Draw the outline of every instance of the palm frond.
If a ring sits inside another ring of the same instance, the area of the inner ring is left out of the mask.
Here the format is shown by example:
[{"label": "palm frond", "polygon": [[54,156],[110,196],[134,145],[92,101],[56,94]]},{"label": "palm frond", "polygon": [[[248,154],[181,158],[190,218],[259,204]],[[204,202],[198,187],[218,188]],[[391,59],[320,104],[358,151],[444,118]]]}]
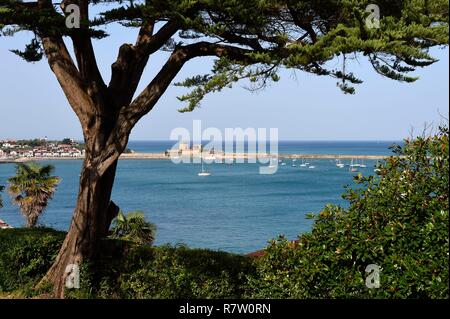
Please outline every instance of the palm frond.
[{"label": "palm frond", "polygon": [[26,164],[24,163],[20,163],[16,165],[16,175],[8,179],[8,193],[11,195],[13,204],[18,205],[23,215],[27,221],[27,225],[31,227],[35,226],[39,217],[47,206],[50,199],[52,199],[55,192],[60,181],[60,177],[52,176],[51,175],[55,168],[51,165],[42,166],[35,163]]}]

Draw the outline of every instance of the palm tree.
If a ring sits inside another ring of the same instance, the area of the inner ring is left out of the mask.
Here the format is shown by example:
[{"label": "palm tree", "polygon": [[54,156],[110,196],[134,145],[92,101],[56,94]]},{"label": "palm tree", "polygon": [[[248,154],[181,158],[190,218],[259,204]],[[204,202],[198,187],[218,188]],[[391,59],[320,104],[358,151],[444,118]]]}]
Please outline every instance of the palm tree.
[{"label": "palm tree", "polygon": [[16,166],[16,175],[8,179],[8,191],[12,197],[13,203],[19,206],[22,213],[26,220],[28,227],[33,227],[37,224],[37,220],[47,206],[49,201],[53,196],[56,190],[57,184],[61,181],[58,177],[50,175],[54,171],[54,167],[50,165],[41,166],[35,163],[27,164],[21,163]]},{"label": "palm tree", "polygon": [[116,239],[122,239],[131,241],[135,242],[139,244],[143,244],[152,245],[155,238],[156,232],[156,226],[152,223],[145,220],[144,213],[140,211],[137,211],[128,213],[126,217],[121,211],[114,221],[113,226],[110,237]]}]

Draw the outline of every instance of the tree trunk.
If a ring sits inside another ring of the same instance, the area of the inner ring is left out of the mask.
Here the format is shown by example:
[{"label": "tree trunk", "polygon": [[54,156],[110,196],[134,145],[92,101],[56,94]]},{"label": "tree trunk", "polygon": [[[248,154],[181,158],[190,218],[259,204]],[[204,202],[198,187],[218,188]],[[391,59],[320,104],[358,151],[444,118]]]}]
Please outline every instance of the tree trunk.
[{"label": "tree trunk", "polygon": [[[106,87],[97,66],[89,33],[76,33],[72,37],[78,68],[75,64],[61,36],[48,36],[41,38],[50,67],[55,74],[70,104],[80,121],[86,144],[86,155],[80,179],[80,185],[77,204],[68,233],[53,265],[40,283],[48,282],[53,284],[55,296],[63,299],[67,276],[72,275],[66,272],[67,266],[80,265],[84,259],[95,259],[99,241],[107,235],[111,221],[117,214],[119,209],[111,200],[111,193],[114,181],[118,158],[127,145],[129,135],[135,124],[145,115],[151,111],[185,63],[195,57],[209,54],[208,48],[197,48],[191,45],[188,49],[176,49],[158,73],[142,92],[134,100],[133,97],[149,56],[153,53],[175,34],[179,24],[174,22],[160,30],[158,34],[152,37],[152,26],[145,26],[145,30],[141,30],[139,43],[133,46],[125,44],[121,47],[117,61],[113,64],[110,84]],[[87,18],[87,3],[83,14]]]},{"label": "tree trunk", "polygon": [[111,194],[115,176],[117,164],[117,159],[112,163],[101,176],[99,173],[99,168],[98,157],[91,156],[87,151],[80,178],[80,184],[78,197],[76,207],[68,233],[56,259],[54,263],[41,283],[47,282],[53,284],[53,290],[56,298],[64,298],[64,291],[66,287],[66,279],[70,273],[67,272],[68,266],[76,265],[78,266],[86,259],[94,259],[98,251],[98,245],[101,239],[107,235],[112,219],[116,217],[119,209],[111,200]]}]

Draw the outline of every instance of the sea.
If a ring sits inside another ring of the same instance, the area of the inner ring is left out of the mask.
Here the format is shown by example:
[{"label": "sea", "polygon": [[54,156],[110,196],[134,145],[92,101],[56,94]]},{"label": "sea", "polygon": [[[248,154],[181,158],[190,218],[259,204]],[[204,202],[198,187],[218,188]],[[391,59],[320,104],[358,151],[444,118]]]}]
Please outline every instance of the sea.
[{"label": "sea", "polygon": [[[294,240],[301,234],[311,230],[312,221],[306,218],[307,213],[317,213],[327,204],[346,206],[347,202],[342,198],[346,186],[357,187],[353,180],[355,174],[374,175],[375,160],[364,160],[365,168],[360,168],[358,173],[351,173],[347,167],[338,169],[334,159],[319,159],[307,160],[314,169],[301,167],[290,160],[284,160],[285,164],[274,175],[259,175],[259,163],[226,164],[212,163],[204,166],[212,176],[198,177],[202,165],[185,163],[175,164],[169,160],[147,160],[123,160],[119,162],[112,198],[124,212],[143,211],[147,219],[157,226],[156,245],[169,244],[175,245],[182,244],[194,248],[203,248],[244,254],[263,249],[270,240],[281,235]],[[61,178],[56,193],[39,221],[40,225],[63,230],[68,229],[75,204],[82,161],[78,160],[56,160],[41,162],[55,166],[55,174]],[[390,146],[402,143],[398,141],[287,141],[278,143],[279,154],[393,155]],[[14,227],[24,226],[24,221],[17,206],[12,205],[6,190],[2,194],[4,205],[0,210],[0,218]],[[174,141],[131,141],[127,147],[138,153],[160,153],[174,146]],[[0,185],[7,185],[7,179],[14,174],[15,164],[0,164]],[[343,160],[346,165],[350,160]]]}]

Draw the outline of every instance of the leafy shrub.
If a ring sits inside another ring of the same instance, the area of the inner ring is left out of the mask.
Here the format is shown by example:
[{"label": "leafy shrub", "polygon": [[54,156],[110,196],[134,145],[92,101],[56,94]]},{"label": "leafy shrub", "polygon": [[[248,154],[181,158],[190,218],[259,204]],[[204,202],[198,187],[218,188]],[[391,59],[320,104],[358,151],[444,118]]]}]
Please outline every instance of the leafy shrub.
[{"label": "leafy shrub", "polygon": [[50,267],[60,247],[65,236],[65,232],[59,232],[52,229],[38,227],[35,229],[4,229],[0,230],[0,292],[7,292],[22,288],[26,285],[31,286],[41,279],[46,272]]},{"label": "leafy shrub", "polygon": [[[197,249],[189,249],[183,246],[174,247],[170,246],[153,247],[137,244],[128,241],[108,239],[101,243],[101,254],[95,263],[85,262],[81,268],[81,289],[68,290],[66,294],[67,298],[236,298],[242,296],[248,274],[252,272],[252,260],[246,257],[227,253]],[[21,290],[26,296],[35,294],[32,289],[45,274],[56,256],[66,233],[40,227],[33,229],[16,229],[0,230],[0,293]]]},{"label": "leafy shrub", "polygon": [[[380,168],[378,176],[356,176],[359,188],[347,190],[343,197],[351,203],[348,209],[328,204],[315,218],[315,223],[311,232],[300,236],[298,242],[292,243],[283,238],[274,241],[267,247],[265,256],[257,260],[257,274],[250,279],[248,296],[268,298],[448,298],[449,244],[449,153],[448,128],[442,128],[440,133],[432,137],[422,137],[412,140],[406,140],[404,147],[394,147],[397,156],[388,158]],[[380,279],[381,287],[377,289],[368,289],[365,284],[366,276],[365,269],[371,263],[381,267]]]},{"label": "leafy shrub", "polygon": [[159,247],[140,246],[128,242],[113,240],[108,240],[103,243],[101,259],[94,264],[90,263],[82,276],[82,290],[77,292],[77,297],[120,298],[237,298],[242,296],[248,274],[252,272],[252,261],[247,257],[221,252],[197,249],[189,249],[183,246],[174,247],[167,245]]}]

